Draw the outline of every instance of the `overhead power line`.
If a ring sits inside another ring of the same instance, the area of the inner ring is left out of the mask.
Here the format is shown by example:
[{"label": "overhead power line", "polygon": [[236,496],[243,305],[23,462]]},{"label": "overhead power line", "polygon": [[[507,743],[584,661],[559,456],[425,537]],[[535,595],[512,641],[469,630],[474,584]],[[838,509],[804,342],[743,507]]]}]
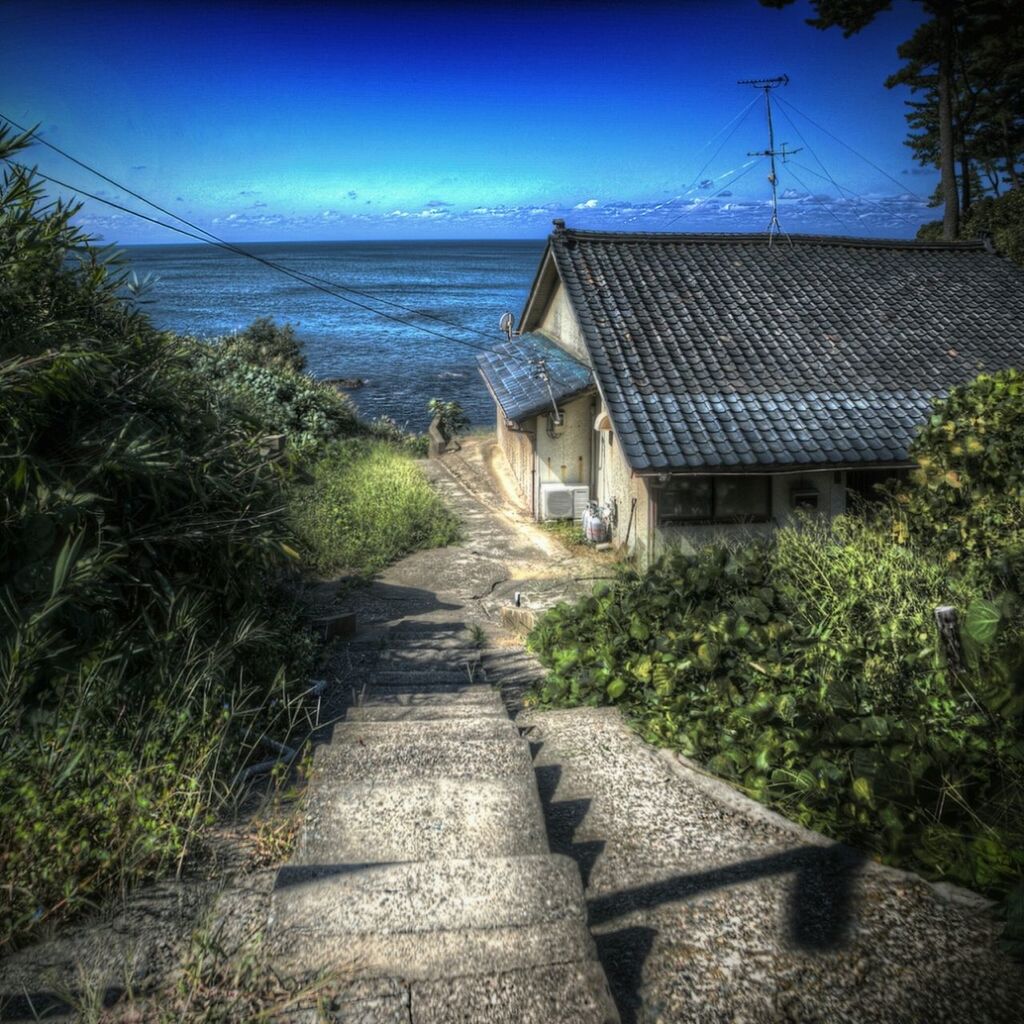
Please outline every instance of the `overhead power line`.
[{"label": "overhead power line", "polygon": [[724,132],[731,129],[711,156],[697,172],[692,180],[682,193],[654,206],[630,219],[633,220],[667,208],[693,191],[701,180],[704,173],[718,156],[726,144],[738,128],[757,101],[756,97],[729,121],[697,150],[698,154],[708,147]]},{"label": "overhead power line", "polygon": [[836,182],[834,178],[822,174],[807,166],[796,161],[791,162],[802,170],[820,179],[832,182],[839,191],[877,208],[890,216],[894,216],[900,219],[910,226],[919,227],[919,222],[912,219],[900,211],[896,210]]},{"label": "overhead power line", "polygon": [[[481,352],[488,352],[486,348],[409,321],[356,300],[332,287],[322,285],[301,272],[297,272],[256,255],[238,249],[230,244],[217,241],[160,220],[36,170],[35,174],[42,179],[103,204],[187,237],[195,239],[208,245],[248,257],[274,270],[315,289],[394,322],[431,335],[440,339]],[[29,168],[8,160],[7,162],[22,173],[32,173]]]},{"label": "overhead power line", "polygon": [[[758,157],[735,169],[742,171],[713,194],[702,199],[687,207],[663,226],[667,228],[683,217],[691,213],[713,199],[739,181],[765,158]],[[731,174],[735,171],[730,171],[725,174]]]},{"label": "overhead power line", "polygon": [[[244,257],[254,259],[273,269],[283,270],[280,264],[260,257],[220,237],[207,229],[164,207],[122,184],[91,165],[33,133],[33,140],[48,148],[136,199],[206,237],[192,236],[203,242],[210,240],[220,247]],[[453,322],[435,315],[342,283],[319,277],[304,271],[294,271],[310,282],[315,282],[333,289],[359,295],[374,302],[400,309],[413,315],[436,322],[448,327],[490,339],[490,335],[478,329]],[[126,212],[143,217],[153,223],[174,230],[178,230],[172,226],[140,214],[127,208],[121,207]],[[0,117],[22,132],[32,132],[6,115],[0,112]],[[115,205],[98,196],[92,195],[80,189],[82,194],[108,205]],[[47,179],[68,188],[73,187],[51,179]]]},{"label": "overhead power line", "polygon": [[[860,152],[851,145],[840,138],[806,114],[801,111],[790,103],[779,98],[778,103],[802,117],[812,125],[840,144],[895,184],[903,191],[908,192],[920,199],[927,199],[908,187]],[[794,126],[794,130],[800,131]]]},{"label": "overhead power line", "polygon": [[847,234],[851,233],[851,229],[838,215],[828,203],[814,195],[811,190],[796,173],[790,165],[792,161],[787,161],[786,164],[787,173],[791,175],[796,182],[802,187],[809,198],[817,205],[823,209],[838,222],[840,226]]}]

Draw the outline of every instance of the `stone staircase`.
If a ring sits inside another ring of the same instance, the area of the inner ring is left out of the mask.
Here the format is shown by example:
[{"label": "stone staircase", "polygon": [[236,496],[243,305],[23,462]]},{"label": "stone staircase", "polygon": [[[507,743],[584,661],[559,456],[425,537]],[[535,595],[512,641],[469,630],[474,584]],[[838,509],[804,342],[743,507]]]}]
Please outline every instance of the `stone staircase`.
[{"label": "stone staircase", "polygon": [[306,819],[292,863],[279,871],[272,894],[268,944],[277,965],[296,977],[339,970],[348,981],[336,991],[328,1020],[352,1022],[530,1022],[558,1024],[612,1024],[619,1020],[588,930],[581,881],[574,861],[550,853],[529,747],[507,714],[499,689],[480,681],[480,650],[439,638],[429,630],[397,632],[370,672],[371,683],[345,710],[330,739],[316,750]]}]

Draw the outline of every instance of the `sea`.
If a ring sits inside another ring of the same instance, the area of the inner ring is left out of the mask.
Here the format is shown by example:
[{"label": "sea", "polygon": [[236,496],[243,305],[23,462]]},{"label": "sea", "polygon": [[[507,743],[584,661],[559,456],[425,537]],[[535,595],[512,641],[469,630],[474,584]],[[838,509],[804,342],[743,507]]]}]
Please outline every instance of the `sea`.
[{"label": "sea", "polygon": [[[152,275],[142,305],[158,327],[211,340],[243,329],[263,315],[293,325],[304,346],[309,373],[316,378],[356,378],[366,383],[348,392],[364,418],[390,417],[409,430],[422,431],[430,420],[425,406],[432,397],[459,401],[476,427],[494,423],[494,406],[476,368],[477,351],[504,340],[498,325],[503,312],[513,311],[517,321],[543,251],[543,241],[414,241],[406,242],[337,242],[245,244],[246,251],[290,269],[359,290],[350,297],[399,319],[399,323],[318,290],[244,256],[200,244],[123,247],[128,266],[140,279]],[[407,306],[414,314],[380,300]],[[425,318],[423,312],[448,323]]]}]

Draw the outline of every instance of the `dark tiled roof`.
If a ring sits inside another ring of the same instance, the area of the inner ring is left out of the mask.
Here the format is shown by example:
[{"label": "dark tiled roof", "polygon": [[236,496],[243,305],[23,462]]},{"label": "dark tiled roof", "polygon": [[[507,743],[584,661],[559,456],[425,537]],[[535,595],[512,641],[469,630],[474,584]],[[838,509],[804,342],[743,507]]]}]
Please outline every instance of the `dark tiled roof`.
[{"label": "dark tiled roof", "polygon": [[[480,371],[507,419],[516,421],[550,409],[553,395],[555,402],[561,402],[593,387],[593,378],[589,368],[552,343],[546,336],[538,333],[527,333],[512,339],[477,357]],[[540,375],[539,359],[544,360],[549,376],[551,392]]]},{"label": "dark tiled roof", "polygon": [[906,461],[914,430],[926,414],[932,397],[983,372],[1024,364],[1024,273],[976,243],[920,243],[799,236],[778,238],[770,248],[765,236],[619,234],[557,230],[550,240],[555,262],[579,318],[596,377],[630,465],[637,472],[768,466]]}]

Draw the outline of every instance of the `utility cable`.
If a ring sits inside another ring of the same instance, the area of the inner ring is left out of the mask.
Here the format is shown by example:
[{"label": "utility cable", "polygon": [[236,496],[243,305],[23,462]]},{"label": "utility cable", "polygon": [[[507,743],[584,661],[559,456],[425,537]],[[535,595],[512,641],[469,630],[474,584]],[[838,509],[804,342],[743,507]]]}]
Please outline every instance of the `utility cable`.
[{"label": "utility cable", "polygon": [[927,200],[888,173],[885,169],[876,164],[853,147],[805,114],[790,103],[777,98],[777,102],[798,114],[814,126],[854,154],[895,184],[903,191],[908,192],[920,199]]},{"label": "utility cable", "polygon": [[812,194],[811,190],[796,173],[790,165],[790,161],[785,161],[783,165],[787,171],[794,179],[805,191],[812,202],[819,206],[832,216],[847,234],[851,233],[851,229],[827,203]]},{"label": "utility cable", "polygon": [[826,176],[796,161],[788,161],[804,171],[823,180],[831,181],[839,191],[877,208],[890,216],[894,216],[905,222],[908,226],[919,227],[919,222],[915,221],[900,211],[891,209],[881,203],[838,183],[830,176]]},{"label": "utility cable", "polygon": [[[803,166],[802,164],[796,164],[805,170],[831,183],[839,193],[846,192],[865,202],[872,203],[879,206],[880,209],[886,209],[881,204],[873,203],[873,201],[841,185],[835,178],[802,133],[799,128],[786,111],[783,108],[782,113],[789,124],[803,143],[805,147],[811,154],[821,169],[824,174],[818,174],[811,169]],[[900,217],[908,224],[916,226],[914,222],[897,211],[887,211],[895,214],[895,216]],[[796,161],[787,161],[787,163],[796,163]],[[791,171],[794,177],[797,177],[795,172]]]},{"label": "utility cable", "polygon": [[[664,225],[665,228],[704,205],[708,202],[717,197],[728,188],[740,180],[765,158],[759,157],[740,166],[742,170],[740,174],[727,183],[720,189],[712,195],[698,201],[685,209]],[[732,174],[733,170],[725,173]]]},{"label": "utility cable", "polygon": [[718,156],[724,147],[759,99],[756,97],[700,147],[697,152],[701,152],[709,146],[724,132],[731,127],[730,131],[712,155],[695,175],[693,179],[682,193],[635,216],[630,220],[634,220],[666,208],[690,193],[701,179],[702,175]]},{"label": "utility cable", "polygon": [[[296,272],[251,253],[241,253],[248,257],[308,286],[401,325],[432,335],[440,339],[484,353],[491,350],[451,336],[380,310],[354,299],[331,286],[327,287],[307,278],[300,272]],[[37,170],[35,174],[42,179],[103,204],[182,235],[230,252],[240,252],[231,245],[203,237],[196,233],[158,219],[92,193]],[[7,160],[8,164],[23,174],[31,173],[29,168]]]},{"label": "utility cable", "polygon": [[[220,246],[245,257],[258,259],[268,266],[278,267],[277,263],[260,258],[151,200],[136,192],[87,163],[75,157],[63,149],[47,141],[0,112],[0,117],[18,130],[32,135],[33,140],[43,145],[115,187],[165,215],[210,238]],[[434,321],[449,327],[491,339],[489,334],[477,328],[468,327],[353,287],[313,275],[303,271],[297,271],[311,282],[315,281],[333,288],[352,293],[382,304],[398,308],[413,315]]]}]

